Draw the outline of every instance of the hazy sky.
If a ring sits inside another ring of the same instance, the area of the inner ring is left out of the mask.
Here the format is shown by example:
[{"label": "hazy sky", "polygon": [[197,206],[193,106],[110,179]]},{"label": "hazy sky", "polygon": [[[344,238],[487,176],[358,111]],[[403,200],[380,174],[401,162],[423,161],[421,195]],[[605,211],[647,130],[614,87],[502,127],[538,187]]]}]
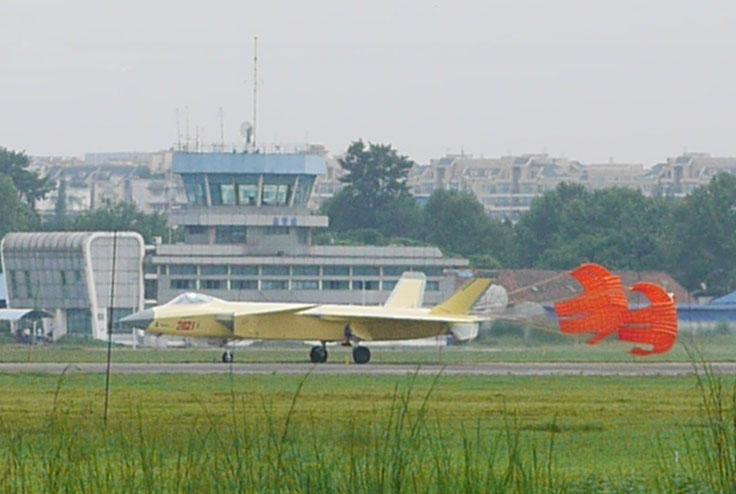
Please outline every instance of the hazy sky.
[{"label": "hazy sky", "polygon": [[736,156],[736,1],[636,0],[455,1],[341,0],[319,1],[0,0],[0,145],[37,154],[81,154],[86,151],[159,150],[176,142],[176,108],[189,107],[192,133],[195,125],[202,127],[206,141],[219,141],[218,108],[224,107],[226,140],[237,140],[239,122],[251,119],[253,35],[259,36],[259,141],[318,142],[339,153],[355,138],[390,143],[419,162],[458,150],[485,155],[544,151],[590,162],[609,160],[653,163],[686,150]]}]

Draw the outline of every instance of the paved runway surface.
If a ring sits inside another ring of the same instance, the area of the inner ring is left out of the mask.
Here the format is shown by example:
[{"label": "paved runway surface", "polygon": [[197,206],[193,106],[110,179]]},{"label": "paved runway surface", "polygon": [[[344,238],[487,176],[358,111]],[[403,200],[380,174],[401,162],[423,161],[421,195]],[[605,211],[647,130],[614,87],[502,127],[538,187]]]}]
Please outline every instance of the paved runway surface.
[{"label": "paved runway surface", "polygon": [[[231,372],[241,375],[303,375],[309,372],[320,375],[404,375],[416,372],[426,375],[442,374],[452,376],[671,376],[690,375],[694,373],[693,365],[686,363],[502,363],[451,365],[446,366],[434,365],[406,365],[384,364],[351,365],[339,364],[284,364],[270,363],[248,364],[203,364],[199,363],[171,364],[162,363],[140,364],[113,364],[112,369],[113,374],[223,374]],[[26,373],[59,374],[65,370],[69,373],[101,374],[105,372],[105,365],[85,363],[75,364],[49,363],[0,363],[0,373]],[[716,373],[736,375],[736,363],[713,363],[713,368]]]}]

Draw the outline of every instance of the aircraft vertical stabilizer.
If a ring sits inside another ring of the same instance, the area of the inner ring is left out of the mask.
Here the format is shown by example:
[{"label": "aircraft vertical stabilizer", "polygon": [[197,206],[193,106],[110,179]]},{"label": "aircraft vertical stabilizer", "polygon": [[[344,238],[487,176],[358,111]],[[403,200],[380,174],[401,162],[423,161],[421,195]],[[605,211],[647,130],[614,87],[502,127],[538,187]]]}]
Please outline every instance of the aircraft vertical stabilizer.
[{"label": "aircraft vertical stabilizer", "polygon": [[436,315],[448,315],[453,314],[457,315],[468,314],[472,309],[475,304],[491,285],[491,279],[475,279],[460,290],[444,302],[431,310],[429,314]]},{"label": "aircraft vertical stabilizer", "polygon": [[392,291],[384,306],[388,308],[420,308],[423,302],[426,283],[426,276],[420,272],[404,272]]}]

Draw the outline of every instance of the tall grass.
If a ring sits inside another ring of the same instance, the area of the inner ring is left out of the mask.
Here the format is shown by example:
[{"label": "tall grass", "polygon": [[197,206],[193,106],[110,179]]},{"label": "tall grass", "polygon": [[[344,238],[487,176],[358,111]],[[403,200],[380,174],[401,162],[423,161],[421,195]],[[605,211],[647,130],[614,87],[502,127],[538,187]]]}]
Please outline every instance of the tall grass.
[{"label": "tall grass", "polygon": [[688,348],[693,366],[698,392],[700,397],[699,422],[682,434],[682,450],[666,451],[667,456],[661,462],[661,472],[658,478],[660,490],[671,492],[736,493],[736,381],[727,384],[723,377],[714,372],[713,367],[702,357],[702,353],[695,346]]},{"label": "tall grass", "polygon": [[[436,380],[422,396],[416,396],[414,377],[405,385],[394,388],[390,407],[371,415],[325,421],[298,410],[303,380],[293,394],[288,410],[279,412],[265,396],[230,395],[231,408],[225,417],[209,414],[203,402],[201,418],[163,424],[145,410],[145,403],[131,403],[126,412],[112,415],[106,428],[97,415],[55,402],[46,422],[31,428],[17,429],[7,421],[0,422],[0,492],[343,492],[348,493],[561,492],[562,486],[553,466],[554,431],[544,448],[528,441],[512,421],[503,431],[486,432],[481,425],[451,435],[441,418],[431,415],[429,406]],[[61,378],[55,394],[61,393]]]}]

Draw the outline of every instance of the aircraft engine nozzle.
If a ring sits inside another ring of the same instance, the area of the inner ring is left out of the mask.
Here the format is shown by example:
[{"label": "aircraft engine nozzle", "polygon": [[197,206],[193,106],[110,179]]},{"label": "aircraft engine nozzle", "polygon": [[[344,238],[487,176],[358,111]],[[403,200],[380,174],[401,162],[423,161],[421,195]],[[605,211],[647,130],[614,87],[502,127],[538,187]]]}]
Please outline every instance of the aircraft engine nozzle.
[{"label": "aircraft engine nozzle", "polygon": [[479,323],[455,323],[451,325],[450,332],[458,342],[465,342],[470,341],[478,337],[479,329]]}]

